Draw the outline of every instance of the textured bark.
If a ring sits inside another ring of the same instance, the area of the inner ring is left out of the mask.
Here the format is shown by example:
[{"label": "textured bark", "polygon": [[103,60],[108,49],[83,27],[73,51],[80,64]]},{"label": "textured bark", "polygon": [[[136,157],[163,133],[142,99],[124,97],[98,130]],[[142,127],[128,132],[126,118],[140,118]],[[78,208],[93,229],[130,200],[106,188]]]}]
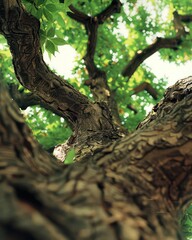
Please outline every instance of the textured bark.
[{"label": "textured bark", "polygon": [[176,218],[182,209],[191,199],[192,177],[191,173],[192,167],[192,113],[191,109],[192,103],[192,77],[181,81],[166,92],[165,97],[154,109],[152,113],[140,125],[136,132],[117,141],[101,149],[92,156],[84,156],[83,161],[67,166],[61,166],[50,156],[45,153],[32,138],[30,132],[14,104],[8,97],[7,93],[1,87],[0,98],[0,189],[1,200],[0,209],[0,231],[1,239],[78,239],[96,239],[100,240],[113,239],[129,239],[133,240],[148,239],[158,239],[163,240],[182,239]]},{"label": "textured bark", "polygon": [[11,50],[15,72],[18,79],[22,85],[40,98],[43,105],[45,106],[49,105],[52,111],[65,118],[70,125],[74,133],[69,142],[77,146],[77,151],[85,141],[89,140],[89,145],[92,145],[92,139],[100,141],[102,145],[106,143],[101,140],[108,139],[119,138],[119,131],[111,116],[110,110],[105,102],[95,103],[92,102],[69,84],[51,71],[48,68],[43,59],[40,46],[39,33],[40,24],[37,19],[25,11],[20,2],[15,0],[6,2],[1,0],[0,3],[1,8],[0,15],[0,31],[6,38]]}]

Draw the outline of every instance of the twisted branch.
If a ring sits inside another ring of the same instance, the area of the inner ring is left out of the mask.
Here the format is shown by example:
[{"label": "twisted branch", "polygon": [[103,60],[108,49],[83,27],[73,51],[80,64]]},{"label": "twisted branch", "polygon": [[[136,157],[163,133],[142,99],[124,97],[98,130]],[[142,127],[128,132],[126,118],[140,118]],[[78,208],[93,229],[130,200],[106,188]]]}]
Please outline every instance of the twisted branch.
[{"label": "twisted branch", "polygon": [[25,93],[24,91],[20,91],[18,90],[18,86],[14,84],[10,84],[9,87],[9,93],[12,98],[22,110],[25,110],[27,107],[39,105],[41,107],[52,112],[61,117],[64,117],[64,114],[60,111],[56,109],[49,104],[48,104],[42,100],[39,96],[31,92],[32,93]]},{"label": "twisted branch", "polygon": [[[0,13],[0,30],[7,40],[12,54],[14,67],[17,78],[23,86],[31,91],[34,95],[39,97],[45,105],[50,105],[52,111],[65,118],[73,130],[73,135],[71,143],[75,144],[80,147],[79,141],[82,145],[85,143],[89,132],[89,136],[96,133],[102,138],[103,127],[110,134],[109,138],[111,139],[111,133],[117,133],[117,128],[113,123],[108,109],[106,109],[98,103],[93,103],[88,100],[88,98],[75,89],[68,83],[52,72],[47,66],[43,59],[40,44],[39,36],[40,22],[34,17],[26,12],[22,5],[20,0],[10,0],[6,1],[0,0],[0,6],[2,6]],[[94,136],[92,141],[94,142]]]},{"label": "twisted branch", "polygon": [[117,105],[114,98],[114,95],[108,86],[106,74],[105,72],[97,67],[94,61],[94,57],[96,49],[97,43],[98,33],[98,29],[99,25],[103,24],[111,15],[115,13],[120,13],[122,3],[118,0],[112,0],[111,4],[102,11],[94,16],[89,16],[76,9],[73,5],[70,5],[69,8],[72,12],[67,13],[69,17],[80,23],[84,25],[88,38],[87,45],[87,49],[86,53],[84,57],[85,65],[89,75],[89,80],[85,81],[85,84],[90,87],[91,90],[96,101],[103,101],[107,103],[112,113],[113,118],[118,125],[121,125],[121,121],[118,112]]},{"label": "twisted branch", "polygon": [[137,52],[130,62],[127,65],[122,72],[123,77],[128,77],[129,80],[131,77],[143,61],[159,50],[163,48],[169,48],[175,50],[177,50],[178,46],[181,45],[182,41],[182,37],[186,36],[188,33],[182,23],[183,22],[187,23],[192,21],[192,15],[187,15],[185,16],[179,15],[177,11],[176,10],[173,14],[174,18],[174,20],[173,20],[176,33],[176,36],[172,38],[159,38],[157,37],[154,43],[145,48],[145,49],[137,51]]}]

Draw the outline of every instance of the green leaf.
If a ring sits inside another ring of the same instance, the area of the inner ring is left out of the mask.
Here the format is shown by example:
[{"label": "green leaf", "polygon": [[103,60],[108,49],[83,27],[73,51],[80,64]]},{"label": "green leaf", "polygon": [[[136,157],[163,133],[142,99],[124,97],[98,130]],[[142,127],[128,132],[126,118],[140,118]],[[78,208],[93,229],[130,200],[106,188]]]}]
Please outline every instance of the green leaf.
[{"label": "green leaf", "polygon": [[44,15],[47,20],[51,22],[53,21],[53,17],[51,13],[52,12],[47,11],[49,10],[44,9],[43,12]]},{"label": "green leaf", "polygon": [[42,36],[41,34],[40,39],[41,46],[45,43],[46,39],[46,38],[43,34]]},{"label": "green leaf", "polygon": [[50,12],[54,12],[57,11],[57,8],[55,4],[48,4],[45,6]]},{"label": "green leaf", "polygon": [[43,4],[47,1],[45,0],[38,0],[36,1],[38,6]]},{"label": "green leaf", "polygon": [[2,36],[0,36],[0,44],[5,44],[6,43],[6,39]]},{"label": "green leaf", "polygon": [[55,45],[53,44],[54,43],[49,40],[47,40],[46,43],[45,48],[46,46],[46,49],[49,53],[54,54],[56,50]]},{"label": "green leaf", "polygon": [[66,163],[64,164],[71,164],[73,161],[75,157],[75,152],[74,148],[71,148],[68,152],[64,162]]},{"label": "green leaf", "polygon": [[57,16],[57,20],[61,27],[65,27],[65,23],[63,18],[59,13]]},{"label": "green leaf", "polygon": [[40,29],[40,38],[41,46],[44,44],[47,38],[46,33],[44,30]]},{"label": "green leaf", "polygon": [[58,45],[62,45],[66,44],[66,41],[64,39],[60,38],[53,38],[52,40],[54,44]]},{"label": "green leaf", "polygon": [[64,3],[64,11],[66,11],[71,4],[72,4],[73,0],[65,0]]},{"label": "green leaf", "polygon": [[47,37],[54,37],[55,33],[55,28],[51,27],[47,32]]},{"label": "green leaf", "polygon": [[30,12],[32,15],[37,16],[37,10],[35,6],[33,5],[31,5],[31,9]]},{"label": "green leaf", "polygon": [[36,13],[36,17],[39,19],[41,19],[43,13],[43,9],[41,8],[40,7]]}]

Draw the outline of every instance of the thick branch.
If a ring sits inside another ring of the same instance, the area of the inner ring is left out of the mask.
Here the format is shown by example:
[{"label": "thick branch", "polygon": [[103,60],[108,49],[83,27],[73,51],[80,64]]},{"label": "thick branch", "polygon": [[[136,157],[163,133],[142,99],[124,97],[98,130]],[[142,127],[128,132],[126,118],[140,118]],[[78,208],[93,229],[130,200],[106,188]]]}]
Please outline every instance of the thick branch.
[{"label": "thick branch", "polygon": [[94,57],[97,43],[98,25],[98,22],[96,18],[92,17],[87,22],[85,26],[88,37],[87,47],[87,51],[85,57],[84,55],[85,64],[89,74],[90,78],[92,79],[96,78],[102,74],[102,71],[97,68],[94,61]]},{"label": "thick branch", "polygon": [[14,100],[15,100],[19,107],[23,110],[25,110],[27,107],[32,106],[38,105],[45,109],[50,111],[61,117],[65,117],[64,113],[60,111],[59,111],[53,107],[49,104],[44,101],[38,96],[33,93],[25,93],[18,90],[18,86],[16,85],[9,85],[9,93]]},{"label": "thick branch", "polygon": [[[135,164],[140,168],[140,172],[138,175],[143,176],[146,174],[152,174],[149,182],[153,182],[156,188],[156,199],[159,199],[160,194],[164,195],[162,202],[167,200],[170,201],[170,208],[173,214],[175,208],[180,211],[184,204],[189,204],[192,198],[191,186],[192,182],[191,170],[192,168],[192,154],[191,150],[192,144],[192,129],[191,125],[192,119],[192,113],[191,109],[192,103],[192,76],[179,81],[167,90],[164,97],[159,104],[156,105],[153,110],[139,126],[137,131],[118,142],[108,148],[113,152],[117,159],[126,158],[128,167],[127,172],[133,168]],[[105,166],[109,163],[112,167],[113,164],[110,157],[105,156],[104,160],[99,160],[99,164]],[[155,201],[155,197],[150,199]],[[121,171],[116,175],[119,176]],[[125,154],[123,157],[123,151]]]},{"label": "thick branch", "polygon": [[[115,13],[119,13],[121,8],[121,4],[119,0],[113,0],[109,6],[100,13],[93,17],[88,21],[87,22],[85,26],[87,31],[88,37],[87,52],[84,58],[86,66],[90,76],[90,78],[95,78],[99,75],[103,75],[102,71],[99,70],[96,66],[94,62],[94,56],[96,48],[97,40],[97,35],[98,25],[103,24],[105,20],[113,14]],[[108,90],[109,89],[106,85],[106,89]]]},{"label": "thick branch", "polygon": [[[51,158],[46,152],[42,150],[38,143],[33,139],[31,131],[25,123],[23,117],[14,101],[11,100],[8,94],[7,89],[0,83],[0,137],[0,162],[4,161],[8,161],[6,165],[11,167],[16,165],[20,163],[20,167],[25,166],[29,171],[34,173],[39,174],[47,175],[52,173],[56,170],[59,170],[59,167],[54,163],[56,163],[55,159]],[[12,172],[15,176],[25,174],[25,170],[20,172],[16,167]],[[0,163],[1,167],[4,166]]]},{"label": "thick branch", "polygon": [[96,101],[103,101],[107,103],[112,113],[113,118],[117,125],[120,126],[121,122],[118,112],[117,105],[114,98],[114,95],[108,86],[106,73],[98,68],[94,61],[95,50],[96,52],[98,28],[100,24],[103,24],[105,20],[113,14],[120,12],[121,6],[122,5],[119,0],[113,0],[110,5],[106,8],[100,13],[92,17],[86,15],[72,6],[69,7],[72,12],[68,12],[68,16],[84,25],[88,36],[86,56],[85,54],[84,59],[85,63],[90,79],[85,82],[86,85],[90,87],[91,90]]},{"label": "thick branch", "polygon": [[[50,104],[55,110],[55,112],[61,112],[74,131],[73,135],[72,142],[77,144],[78,147],[85,142],[88,137],[97,135],[97,141],[98,137],[102,138],[101,131],[105,128],[109,138],[113,139],[112,135],[118,137],[117,129],[114,125],[110,116],[110,112],[106,111],[105,107],[101,106],[103,104],[91,103],[86,97],[76,90],[68,83],[49,70],[42,57],[39,38],[39,21],[34,17],[26,12],[19,4],[11,7],[8,12],[8,20],[1,16],[1,23],[0,27],[4,36],[6,37],[13,57],[13,63],[16,75],[22,85],[27,88],[36,95],[38,95],[46,104]],[[96,140],[92,137],[92,143]],[[86,133],[90,133],[87,136]]]},{"label": "thick branch", "polygon": [[67,12],[68,16],[77,21],[81,23],[85,26],[88,37],[87,50],[87,52],[84,58],[85,62],[90,78],[93,78],[103,74],[96,66],[94,62],[94,57],[97,41],[97,34],[98,26],[99,24],[103,24],[105,20],[115,13],[119,13],[121,9],[121,2],[118,0],[112,0],[111,4],[100,13],[92,17],[90,17],[82,12],[78,10],[72,5],[69,6],[69,9],[73,12]]},{"label": "thick branch", "polygon": [[1,179],[0,184],[0,197],[1,201],[0,208],[0,218],[1,236],[5,239],[34,239],[59,240],[74,239],[85,240],[89,239],[102,240],[130,239],[135,240],[141,239],[178,240],[182,239],[178,225],[176,221],[177,213],[182,209],[183,205],[191,200],[192,196],[191,188],[192,184],[191,172],[192,168],[192,129],[191,125],[192,119],[192,78],[188,78],[177,83],[173,88],[168,90],[164,99],[154,110],[153,117],[134,133],[106,146],[88,157],[85,156],[84,161],[60,168],[49,156],[39,149],[38,145],[32,138],[18,110],[5,91],[0,87],[0,170]]},{"label": "thick branch", "polygon": [[18,88],[18,86],[14,84],[10,84],[12,85],[9,85],[9,92],[11,97],[15,100],[19,107],[23,110],[25,110],[27,107],[36,105],[40,105],[40,103],[42,103],[41,99],[36,95],[32,93],[24,93],[23,91],[19,91]]},{"label": "thick branch", "polygon": [[169,48],[176,49],[181,43],[182,42],[180,38],[176,37],[174,38],[157,38],[154,43],[148,46],[148,47],[143,50],[138,51],[129,63],[125,68],[122,73],[123,77],[127,76],[129,78],[133,75],[136,70],[140,65],[143,61],[162,48]]},{"label": "thick branch", "polygon": [[90,19],[90,17],[77,9],[72,5],[70,5],[69,8],[72,12],[67,12],[67,15],[78,22],[84,24]]},{"label": "thick branch", "polygon": [[25,10],[20,7],[16,7],[9,9],[9,13],[8,20],[1,18],[1,29],[9,44],[13,58],[13,62],[15,70],[17,77],[22,85],[40,97],[46,104],[50,104],[54,109],[62,115],[73,125],[74,125],[78,118],[78,115],[81,114],[89,103],[88,99],[77,91],[69,84],[50,71],[43,60],[41,51],[40,47],[39,34],[38,36],[39,28],[39,22],[32,16],[25,12]]},{"label": "thick branch", "polygon": [[[128,64],[124,69],[122,72],[122,74],[124,77],[128,77],[129,80],[133,74],[143,61],[159,50],[163,48],[169,48],[174,50],[178,48],[179,44],[180,46],[182,42],[182,37],[184,37],[187,33],[182,23],[181,22],[182,18],[175,10],[174,15],[174,24],[176,32],[176,36],[172,38],[157,38],[154,43],[150,45],[144,49],[143,50],[139,50]],[[189,21],[189,18],[186,19]]]}]

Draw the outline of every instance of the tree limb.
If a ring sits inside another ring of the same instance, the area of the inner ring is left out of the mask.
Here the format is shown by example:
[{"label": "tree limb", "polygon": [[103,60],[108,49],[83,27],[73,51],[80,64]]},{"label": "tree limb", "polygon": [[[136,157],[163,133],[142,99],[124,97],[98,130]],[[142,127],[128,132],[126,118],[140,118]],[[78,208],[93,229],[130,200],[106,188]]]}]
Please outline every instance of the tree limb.
[{"label": "tree limb", "polygon": [[96,15],[99,24],[103,24],[106,20],[108,18],[113,14],[116,13],[120,13],[122,4],[119,0],[112,0],[111,4],[105,9],[100,13]]},{"label": "tree limb", "polygon": [[[155,88],[153,88],[151,84],[147,82],[143,82],[133,89],[133,93],[132,95],[136,94],[142,91],[146,91],[152,96],[154,100],[157,100],[158,94],[158,93]],[[127,108],[134,112],[134,114],[137,114],[138,112],[135,107],[131,104],[129,103],[127,106]]]},{"label": "tree limb", "polygon": [[[21,5],[17,5],[10,8],[8,12],[8,20],[7,20],[1,16],[1,23],[0,27],[9,44],[13,58],[13,62],[16,74],[17,77],[22,85],[40,97],[46,104],[50,104],[54,108],[56,112],[60,112],[60,115],[64,115],[65,118],[77,133],[81,127],[79,134],[83,134],[84,131],[95,131],[103,127],[97,123],[102,123],[106,122],[106,127],[113,128],[113,124],[108,122],[110,120],[103,117],[102,112],[99,105],[90,103],[86,97],[76,90],[68,83],[49,70],[43,59],[40,47],[39,34],[39,21],[23,9]],[[88,122],[88,118],[87,113],[92,120]]]},{"label": "tree limb", "polygon": [[180,16],[176,11],[173,13],[174,17],[174,21],[173,19],[175,29],[176,31],[176,36],[172,38],[156,38],[155,42],[144,49],[143,50],[139,50],[127,65],[122,72],[123,77],[128,77],[129,80],[133,74],[143,61],[159,50],[163,48],[169,48],[175,50],[177,49],[180,44],[181,46],[182,41],[182,37],[184,37],[188,33],[182,23],[182,17],[184,20],[184,22],[189,22],[191,18],[188,16]]},{"label": "tree limb", "polygon": [[136,94],[140,92],[145,90],[146,91],[156,100],[157,100],[158,93],[157,92],[152,86],[151,84],[147,82],[144,82],[142,83],[133,89],[134,93],[132,94]]},{"label": "tree limb", "polygon": [[[41,49],[40,47],[39,34],[40,23],[36,18],[26,12],[22,6],[20,1],[9,0],[11,3],[11,7],[4,13],[8,14],[6,19],[1,11],[0,22],[0,29],[7,40],[12,54],[14,67],[16,76],[22,85],[38,96],[47,104],[51,105],[52,109],[54,108],[56,112],[63,114],[67,122],[72,126],[73,134],[71,139],[71,143],[76,144],[77,148],[81,149],[81,145],[85,143],[87,138],[91,138],[90,143],[95,141],[94,137],[89,136],[97,136],[97,139],[102,137],[103,127],[106,131],[105,133],[110,139],[114,139],[110,136],[116,132],[117,138],[120,137],[118,130],[110,116],[110,112],[108,108],[99,103],[93,103],[88,100],[89,99],[75,89],[68,83],[55,74],[48,68],[43,59]],[[9,5],[6,1],[5,8]],[[0,0],[2,5],[4,1]]]},{"label": "tree limb", "polygon": [[23,110],[25,110],[27,107],[36,105],[40,105],[41,101],[41,99],[36,95],[32,93],[24,93],[24,91],[20,91],[18,90],[18,86],[14,84],[10,84],[9,87],[9,93],[11,97],[15,100],[18,106]]},{"label": "tree limb", "polygon": [[49,70],[43,59],[40,46],[39,35],[39,29],[40,25],[38,20],[24,10],[18,1],[19,3],[9,9],[5,14],[8,14],[8,20],[1,15],[1,22],[0,29],[7,40],[10,47],[13,58],[13,63],[17,78],[22,85],[40,97],[46,104],[50,104],[54,109],[66,118],[71,125],[74,125],[78,118],[78,115],[82,113],[89,103],[88,99],[76,90],[68,83]]},{"label": "tree limb", "polygon": [[138,112],[135,107],[131,104],[129,104],[128,103],[127,108],[134,112],[134,114],[137,114]]},{"label": "tree limb", "polygon": [[97,67],[94,61],[94,57],[97,44],[98,33],[98,29],[99,25],[103,24],[105,20],[111,16],[112,14],[120,12],[121,6],[122,5],[119,0],[112,0],[111,4],[98,14],[94,16],[88,16],[78,10],[72,5],[68,6],[72,12],[68,12],[68,16],[80,23],[81,23],[85,26],[86,32],[88,36],[87,46],[87,50],[85,55],[83,59],[84,59],[86,68],[88,72],[90,79],[85,82],[86,85],[90,87],[93,96],[96,101],[103,101],[107,103],[112,113],[112,115],[116,123],[120,126],[121,122],[118,111],[116,101],[115,103],[114,95],[110,89],[107,82],[107,77],[105,72]]},{"label": "tree limb", "polygon": [[[7,160],[12,160],[8,162],[10,167],[21,162],[20,166],[24,166],[32,173],[43,175],[48,175],[55,171],[60,171],[58,166],[56,166],[56,161],[43,150],[38,143],[38,142],[33,139],[31,130],[29,128],[26,124],[16,104],[10,97],[5,87],[2,84],[0,80],[0,110],[1,108],[0,117],[0,153],[0,161]],[[15,175],[19,174],[15,168]],[[23,175],[25,172],[23,170]]]},{"label": "tree limb", "polygon": [[97,41],[97,33],[98,27],[99,25],[104,23],[106,19],[110,17],[112,14],[120,12],[122,4],[119,0],[112,0],[111,4],[103,10],[103,11],[96,15],[91,17],[78,10],[72,5],[69,6],[69,9],[73,12],[67,12],[68,16],[80,23],[82,23],[85,27],[88,37],[87,48],[87,52],[84,58],[85,62],[90,78],[94,78],[94,76],[101,75],[103,75],[103,72],[97,68],[94,62],[94,57]]},{"label": "tree limb", "polygon": [[89,18],[90,20],[90,17],[77,9],[72,5],[70,5],[69,8],[72,12],[67,12],[67,15],[78,22],[84,24],[86,23],[86,20],[87,22]]},{"label": "tree limb", "polygon": [[192,22],[192,15],[179,15],[181,21],[185,23],[189,23]]},{"label": "tree limb", "polygon": [[191,109],[192,103],[192,77],[180,81],[166,92],[165,97],[154,110],[150,118],[135,132],[111,144],[110,142],[103,148],[88,156],[84,155],[84,161],[66,166],[59,166],[53,158],[42,150],[32,136],[17,108],[4,89],[0,85],[0,197],[1,201],[0,208],[0,229],[2,239],[17,239],[24,240],[29,239],[64,240],[73,239],[83,240],[92,239],[96,240],[139,239],[145,239],[182,240],[181,233],[176,218],[186,204],[191,202],[192,194],[191,190],[192,182],[191,170],[192,166],[192,113]]},{"label": "tree limb", "polygon": [[[38,96],[31,92],[32,93],[24,93],[23,91],[19,91],[18,88],[18,86],[14,84],[10,84],[12,85],[9,85],[9,93],[10,95],[17,104],[22,110],[25,110],[27,107],[34,106],[38,105],[45,109],[50,111],[54,113],[59,116],[64,118],[66,116],[62,113],[64,112],[59,111],[51,106],[52,105],[48,104],[44,101]],[[72,126],[71,127],[72,129]]]}]

